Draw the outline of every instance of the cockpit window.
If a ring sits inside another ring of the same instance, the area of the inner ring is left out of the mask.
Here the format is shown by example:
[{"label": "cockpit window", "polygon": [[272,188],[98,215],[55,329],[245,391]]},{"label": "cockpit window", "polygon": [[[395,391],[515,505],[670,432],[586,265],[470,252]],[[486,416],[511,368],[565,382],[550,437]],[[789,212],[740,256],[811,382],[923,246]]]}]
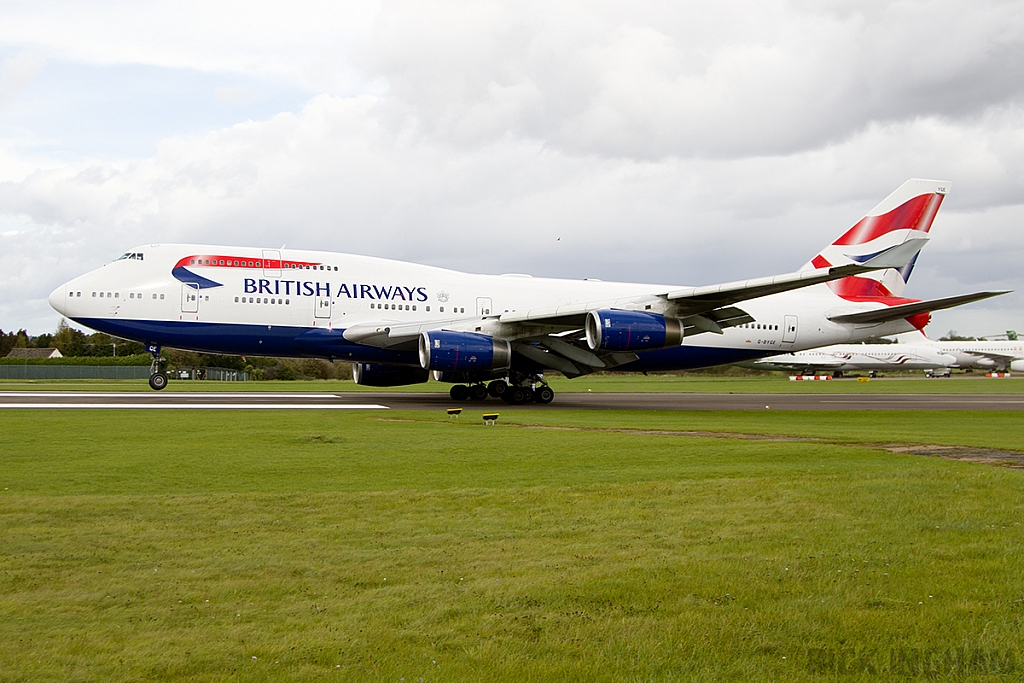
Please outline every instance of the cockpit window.
[{"label": "cockpit window", "polygon": [[144,260],[144,254],[136,252],[130,252],[122,255],[116,260]]}]

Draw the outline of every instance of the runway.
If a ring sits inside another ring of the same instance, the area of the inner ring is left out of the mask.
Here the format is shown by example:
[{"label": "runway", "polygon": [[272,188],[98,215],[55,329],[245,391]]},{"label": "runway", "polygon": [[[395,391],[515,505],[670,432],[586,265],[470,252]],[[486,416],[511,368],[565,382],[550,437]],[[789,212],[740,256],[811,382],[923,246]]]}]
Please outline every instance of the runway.
[{"label": "runway", "polygon": [[0,391],[0,409],[85,409],[306,410],[442,410],[461,406],[465,411],[578,410],[746,411],[783,410],[1024,410],[1024,395],[963,394],[873,394],[869,395],[827,394],[613,393],[559,393],[551,405],[512,406],[498,400],[455,402],[443,393],[354,392],[349,393],[165,392]]}]

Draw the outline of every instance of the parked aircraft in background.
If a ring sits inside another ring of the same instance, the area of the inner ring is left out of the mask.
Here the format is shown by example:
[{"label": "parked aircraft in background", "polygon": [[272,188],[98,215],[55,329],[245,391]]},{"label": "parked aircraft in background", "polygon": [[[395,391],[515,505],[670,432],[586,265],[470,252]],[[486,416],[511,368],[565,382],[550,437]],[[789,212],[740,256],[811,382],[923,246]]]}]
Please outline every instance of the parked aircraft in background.
[{"label": "parked aircraft in background", "polygon": [[838,378],[843,372],[856,371],[931,370],[952,367],[957,363],[956,357],[928,344],[912,344],[895,343],[891,344],[849,344],[835,345],[769,357],[746,365],[759,369],[791,371],[806,374],[831,373]]},{"label": "parked aircraft in background", "polygon": [[911,343],[917,345],[927,345],[944,354],[952,356],[955,360],[951,367],[971,369],[1024,372],[1024,343],[1018,340],[996,341],[983,340],[971,341],[937,341],[928,339],[922,330],[902,335],[898,338],[901,343]]},{"label": "parked aircraft in background", "polygon": [[159,354],[161,346],[224,354],[311,357],[354,362],[354,378],[360,384],[384,387],[426,382],[431,370],[440,381],[455,383],[450,393],[455,400],[500,396],[513,403],[551,401],[554,395],[542,375],[554,369],[572,378],[599,370],[636,371],[687,369],[750,360],[778,353],[873,338],[923,328],[931,312],[1000,294],[983,292],[927,301],[902,298],[903,289],[950,183],[911,179],[796,273],[701,287],[532,278],[524,275],[479,275],[372,257],[322,252],[194,245],[151,245],[135,248],[113,262],[62,285],[51,294],[50,303],[58,312],[87,327],[147,344],[154,358],[150,383],[155,390],[167,385]]}]

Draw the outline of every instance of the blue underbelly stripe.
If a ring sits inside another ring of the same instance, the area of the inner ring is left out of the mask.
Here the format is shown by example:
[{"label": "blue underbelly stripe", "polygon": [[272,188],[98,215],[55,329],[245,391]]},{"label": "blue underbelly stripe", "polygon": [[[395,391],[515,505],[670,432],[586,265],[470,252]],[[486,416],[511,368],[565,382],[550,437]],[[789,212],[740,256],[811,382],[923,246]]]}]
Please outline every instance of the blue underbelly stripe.
[{"label": "blue underbelly stripe", "polygon": [[[228,323],[170,321],[93,318],[73,318],[76,322],[107,334],[139,342],[206,353],[261,356],[330,358],[347,361],[418,365],[418,353],[414,350],[384,349],[356,344],[344,339],[342,329],[329,330],[320,328]],[[691,369],[751,360],[771,355],[758,350],[684,345],[665,349],[639,352],[637,361],[617,367],[615,371],[665,371]]]}]

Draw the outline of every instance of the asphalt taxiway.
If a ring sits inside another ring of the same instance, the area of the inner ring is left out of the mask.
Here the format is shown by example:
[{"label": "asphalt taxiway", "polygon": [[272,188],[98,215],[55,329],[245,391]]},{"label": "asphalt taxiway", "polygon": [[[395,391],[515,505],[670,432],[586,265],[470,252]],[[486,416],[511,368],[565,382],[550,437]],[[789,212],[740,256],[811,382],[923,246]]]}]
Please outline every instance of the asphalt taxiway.
[{"label": "asphalt taxiway", "polygon": [[652,410],[675,411],[716,410],[729,411],[786,410],[1024,410],[1024,395],[960,394],[738,394],[702,393],[559,393],[552,404],[513,406],[497,400],[455,402],[444,393],[342,392],[277,393],[272,392],[134,392],[43,391],[0,391],[0,409],[109,409],[316,410],[443,410],[459,406],[467,410]]}]

